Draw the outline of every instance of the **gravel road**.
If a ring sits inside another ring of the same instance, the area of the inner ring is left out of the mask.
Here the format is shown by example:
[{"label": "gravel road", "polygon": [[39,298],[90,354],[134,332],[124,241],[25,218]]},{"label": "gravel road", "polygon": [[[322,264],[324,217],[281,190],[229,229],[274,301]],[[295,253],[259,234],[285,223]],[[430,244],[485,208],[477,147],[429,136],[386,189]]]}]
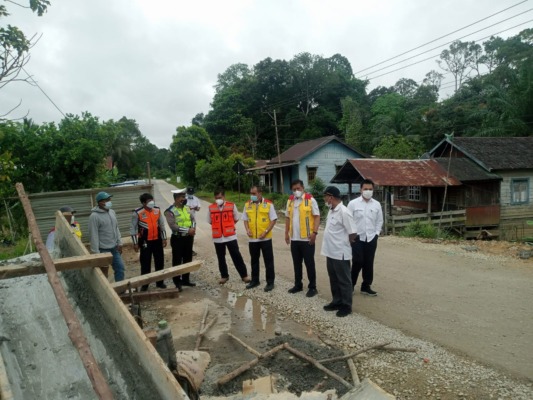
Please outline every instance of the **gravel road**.
[{"label": "gravel road", "polygon": [[[292,264],[289,250],[283,239],[283,225],[274,231],[275,262],[277,275],[275,290],[268,294],[260,287],[244,293],[277,311],[278,315],[307,325],[342,348],[357,349],[384,341],[392,341],[394,346],[418,348],[417,354],[379,352],[379,358],[370,354],[359,358],[357,364],[361,377],[369,377],[399,398],[484,398],[533,399],[533,320],[530,306],[532,302],[533,262],[466,250],[467,243],[452,244],[424,243],[418,240],[393,237],[380,238],[377,255],[374,289],[380,293],[376,298],[365,297],[356,292],[354,296],[354,314],[340,321],[333,314],[322,311],[322,306],[330,300],[325,261],[319,254],[322,239],[320,234],[316,254],[319,296],[308,300],[303,293],[291,295],[286,292],[292,285]],[[199,216],[195,249],[206,265],[194,278],[208,286],[217,286],[218,272],[209,227],[205,221],[206,203]],[[170,185],[157,181],[156,202],[162,205],[171,202]],[[242,292],[242,283],[230,265],[231,279],[226,285],[229,289]],[[245,261],[249,262],[247,240],[239,223],[239,241]]]}]

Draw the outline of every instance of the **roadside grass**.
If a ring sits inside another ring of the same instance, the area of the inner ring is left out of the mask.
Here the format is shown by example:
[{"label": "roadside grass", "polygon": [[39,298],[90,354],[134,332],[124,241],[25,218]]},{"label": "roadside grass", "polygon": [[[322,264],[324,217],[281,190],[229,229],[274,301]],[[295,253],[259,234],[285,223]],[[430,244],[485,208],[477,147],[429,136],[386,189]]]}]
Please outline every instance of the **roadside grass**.
[{"label": "roadside grass", "polygon": [[27,238],[19,240],[13,244],[6,244],[2,243],[0,246],[0,261],[6,260],[22,256],[25,252],[28,241]]}]

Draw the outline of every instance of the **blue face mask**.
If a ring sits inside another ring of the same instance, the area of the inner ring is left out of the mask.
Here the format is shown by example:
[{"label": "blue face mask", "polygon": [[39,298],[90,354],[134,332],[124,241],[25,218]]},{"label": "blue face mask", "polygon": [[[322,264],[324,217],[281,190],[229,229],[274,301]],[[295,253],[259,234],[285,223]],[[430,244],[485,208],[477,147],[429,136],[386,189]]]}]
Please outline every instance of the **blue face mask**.
[{"label": "blue face mask", "polygon": [[258,201],[258,197],[254,195],[251,195],[250,198],[252,202],[256,202]]},{"label": "blue face mask", "polygon": [[105,208],[109,210],[110,209],[112,208],[112,203],[113,202],[109,201],[105,203],[104,206]]}]

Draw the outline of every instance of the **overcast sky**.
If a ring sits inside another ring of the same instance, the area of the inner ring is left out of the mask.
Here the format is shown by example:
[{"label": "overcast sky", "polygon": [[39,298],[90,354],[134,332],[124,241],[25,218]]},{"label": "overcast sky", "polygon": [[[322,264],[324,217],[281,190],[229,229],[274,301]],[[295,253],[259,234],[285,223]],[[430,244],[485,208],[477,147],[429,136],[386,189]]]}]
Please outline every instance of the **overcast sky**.
[{"label": "overcast sky", "polygon": [[[438,68],[434,56],[447,47],[446,43],[491,25],[496,25],[461,40],[477,40],[529,21],[519,27],[497,34],[507,38],[533,25],[532,1],[510,0],[449,0],[441,1],[419,0],[269,0],[211,0],[207,1],[149,0],[51,0],[52,5],[44,16],[40,17],[9,2],[3,2],[12,15],[2,19],[2,27],[7,23],[20,27],[27,34],[42,34],[42,38],[32,51],[30,61],[25,68],[64,113],[78,114],[88,111],[104,120],[126,117],[136,120],[143,134],[158,147],[168,147],[177,126],[189,126],[191,120],[197,113],[209,111],[217,76],[234,63],[245,63],[251,66],[268,57],[289,60],[298,53],[307,52],[325,57],[338,53],[348,58],[355,73],[512,6],[517,6],[411,53],[375,68],[379,68],[437,46],[443,45],[406,63],[430,57],[429,61],[371,80],[369,89],[379,85],[390,86],[403,77],[421,81],[429,70]],[[9,116],[15,118],[29,113],[28,117],[39,123],[61,120],[62,115],[38,89],[27,84],[15,82],[0,90],[0,114],[4,114],[22,99],[22,105]],[[362,78],[379,75],[402,65],[371,74],[372,68],[355,76]],[[449,75],[444,83],[452,81]]]}]

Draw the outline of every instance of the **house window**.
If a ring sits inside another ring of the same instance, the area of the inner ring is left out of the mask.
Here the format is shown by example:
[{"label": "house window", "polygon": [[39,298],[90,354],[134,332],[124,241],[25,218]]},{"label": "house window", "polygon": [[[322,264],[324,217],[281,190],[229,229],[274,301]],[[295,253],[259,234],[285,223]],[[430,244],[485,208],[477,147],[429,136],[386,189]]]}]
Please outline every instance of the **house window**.
[{"label": "house window", "polygon": [[529,201],[529,179],[525,178],[519,179],[511,179],[511,204],[527,204]]},{"label": "house window", "polygon": [[317,167],[307,167],[307,180],[309,184],[313,182],[316,179]]},{"label": "house window", "polygon": [[408,189],[408,199],[412,201],[420,201],[420,193],[421,189],[420,186],[409,186]]}]

